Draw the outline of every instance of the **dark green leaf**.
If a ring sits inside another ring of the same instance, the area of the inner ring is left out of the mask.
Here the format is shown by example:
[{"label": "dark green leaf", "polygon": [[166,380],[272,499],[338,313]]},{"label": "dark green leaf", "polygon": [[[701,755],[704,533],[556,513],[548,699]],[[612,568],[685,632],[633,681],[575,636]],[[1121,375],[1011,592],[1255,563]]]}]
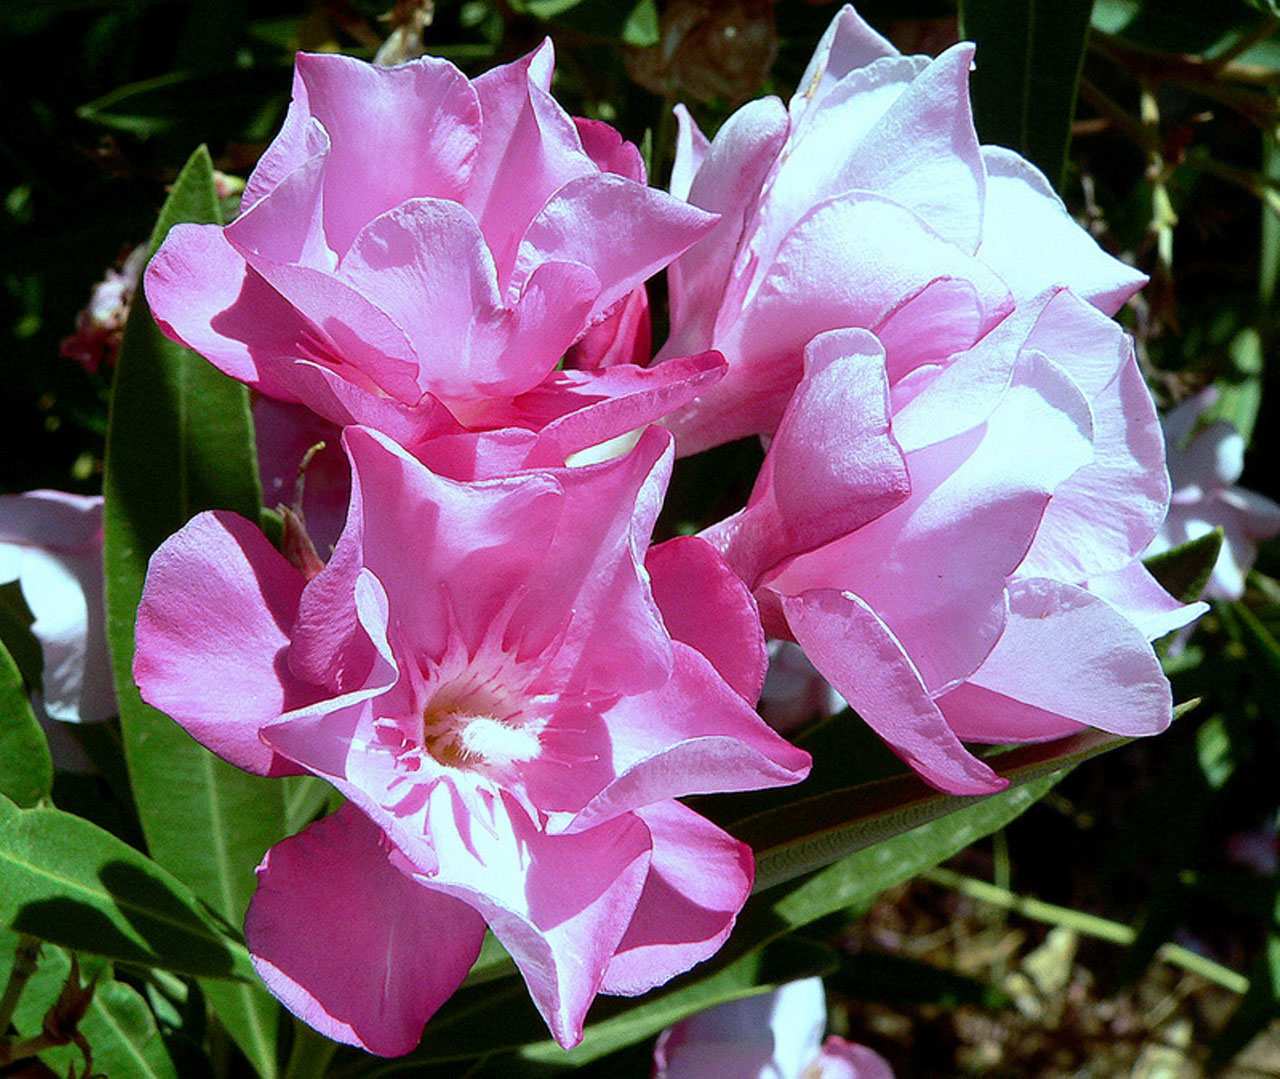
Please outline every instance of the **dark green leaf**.
[{"label": "dark green leaf", "polygon": [[[881,780],[794,801],[790,805],[740,821],[730,829],[756,851],[756,890],[780,884],[923,825],[975,805],[975,798],[940,794],[912,775]],[[1111,748],[1124,744],[1128,740],[1092,730],[1052,742],[1023,746],[988,756],[987,761],[1009,780],[1014,790],[1050,777],[1055,780],[1073,766]]]},{"label": "dark green leaf", "polygon": [[[154,1018],[142,997],[131,986],[112,980],[110,965],[90,959],[78,962],[81,985],[95,978],[94,997],[77,1028],[87,1041],[93,1057],[93,1074],[135,1079],[177,1079],[177,1073],[161,1039]],[[20,1037],[32,1037],[40,1032],[46,1015],[72,970],[69,952],[46,944],[40,949],[35,972],[26,985],[12,1019]],[[64,1045],[41,1052],[40,1059],[58,1075],[79,1074],[83,1069],[83,1056],[75,1045]],[[16,934],[0,932],[0,978],[4,977],[17,940]]]},{"label": "dark green leaf", "polygon": [[19,580],[12,580],[0,585],[0,642],[7,648],[28,686],[36,690],[42,689],[43,657],[41,647],[31,628],[34,622],[34,617],[25,600]]},{"label": "dark green leaf", "polygon": [[970,1005],[990,1009],[1009,1007],[1010,999],[1003,990],[959,973],[937,967],[906,955],[872,952],[860,952],[841,957],[839,969],[826,980],[829,989],[851,998],[887,1004],[897,1009],[930,1004],[949,1009],[962,1005]]},{"label": "dark green leaf", "polygon": [[1060,191],[1093,0],[960,0],[961,36],[976,43],[975,69],[971,82],[975,123],[981,140],[1015,149],[1040,168]]},{"label": "dark green leaf", "polygon": [[840,910],[864,906],[885,890],[940,862],[979,839],[1000,828],[1029,808],[1071,769],[1068,764],[1057,770],[985,798],[971,799],[966,806],[905,833],[854,853],[798,882],[788,882],[755,893],[745,907],[725,951],[732,955],[744,948],[753,949],[763,943]]},{"label": "dark green leaf", "polygon": [[289,81],[282,64],[247,68],[226,68],[210,71],[178,71],[122,86],[78,109],[81,119],[146,138],[177,130],[197,130],[208,137],[256,135],[264,139],[269,138],[276,121],[277,111],[263,107],[275,94],[283,103]]},{"label": "dark green leaf", "polygon": [[7,799],[0,799],[0,876],[4,881],[0,909],[4,926],[69,948],[142,966],[159,967],[190,975],[224,978],[256,978],[243,945],[226,925],[211,915],[184,884],[136,850],[84,819],[48,808],[20,809]]},{"label": "dark green leaf", "polygon": [[[141,294],[130,312],[115,378],[105,466],[105,571],[108,626],[129,774],[150,854],[232,924],[240,923],[254,886],[253,869],[268,846],[284,835],[283,791],[277,782],[247,775],[200,747],[172,720],[143,703],[132,681],[133,626],[150,553],[197,512],[215,508],[231,509],[254,521],[259,515],[260,495],[247,391],[197,355],[167,339],[157,327]],[[274,1075],[278,1007],[257,983],[249,985],[207,985],[204,989],[220,1018],[263,1076]],[[210,159],[203,147],[189,160],[166,203],[150,242],[153,253],[172,225],[182,221],[217,223],[218,209]]]},{"label": "dark green leaf", "polygon": [[1195,602],[1203,591],[1218,557],[1223,540],[1223,530],[1218,528],[1202,536],[1145,560],[1144,564],[1165,590],[1184,603]]},{"label": "dark green leaf", "polygon": [[4,646],[0,643],[0,793],[22,806],[30,806],[49,795],[52,788],[53,770],[47,741],[31,708],[27,689],[18,667]]}]

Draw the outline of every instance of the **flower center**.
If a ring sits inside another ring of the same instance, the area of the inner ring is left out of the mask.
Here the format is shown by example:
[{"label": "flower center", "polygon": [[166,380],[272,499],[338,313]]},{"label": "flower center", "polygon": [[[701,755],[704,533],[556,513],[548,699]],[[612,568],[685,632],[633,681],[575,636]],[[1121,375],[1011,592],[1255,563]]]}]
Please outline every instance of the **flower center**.
[{"label": "flower center", "polygon": [[518,706],[514,707],[487,687],[469,685],[439,688],[423,710],[422,746],[437,762],[450,767],[475,770],[502,769],[538,758],[542,749],[539,736],[543,723]]}]

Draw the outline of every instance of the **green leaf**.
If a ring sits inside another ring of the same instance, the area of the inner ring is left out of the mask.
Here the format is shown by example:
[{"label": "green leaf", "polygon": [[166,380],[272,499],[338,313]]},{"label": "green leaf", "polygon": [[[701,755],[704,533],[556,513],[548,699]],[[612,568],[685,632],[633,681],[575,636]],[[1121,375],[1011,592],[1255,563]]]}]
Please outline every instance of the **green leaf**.
[{"label": "green leaf", "polygon": [[981,140],[1015,149],[1039,167],[1057,189],[1061,188],[1093,0],[960,0],[961,37],[975,41],[977,48],[971,91],[975,122]]},{"label": "green leaf", "polygon": [[0,642],[7,648],[28,686],[36,690],[42,690],[43,653],[40,644],[32,631],[34,616],[27,604],[18,579],[0,584]]},{"label": "green leaf", "polygon": [[1218,528],[1196,539],[1144,560],[1144,564],[1164,589],[1183,603],[1190,603],[1198,599],[1206,584],[1218,557],[1223,541],[1223,530]]},{"label": "green leaf", "polygon": [[1241,601],[1233,601],[1229,606],[1245,633],[1245,642],[1252,653],[1262,660],[1263,667],[1274,677],[1280,677],[1280,643],[1251,609]]},{"label": "green leaf", "polygon": [[615,997],[598,997],[590,1012],[583,1042],[568,1052],[547,1037],[546,1025],[533,1006],[522,982],[506,982],[460,994],[427,1025],[425,1038],[417,1051],[398,1060],[375,1064],[351,1073],[370,1079],[416,1072],[425,1063],[462,1059],[518,1048],[520,1057],[531,1062],[569,1066],[581,1065],[649,1037],[690,1014],[723,1003],[763,993],[783,983],[828,972],[836,966],[832,951],[811,941],[788,939],[739,957],[708,976],[700,969],[637,1001]]},{"label": "green leaf", "polygon": [[[1261,404],[1264,363],[1262,339],[1257,328],[1247,327],[1238,332],[1228,346],[1230,365],[1213,383],[1218,397],[1204,412],[1201,423],[1223,420],[1235,427],[1247,446],[1251,443]],[[1264,224],[1275,219],[1264,203],[1263,216]],[[1280,242],[1280,230],[1273,229],[1276,233]],[[1264,258],[1269,256],[1264,247]]]},{"label": "green leaf", "polygon": [[[108,627],[129,775],[150,854],[232,924],[239,925],[254,887],[253,869],[266,849],[285,834],[283,791],[277,782],[242,773],[194,742],[180,726],[142,701],[132,680],[133,627],[150,554],[197,512],[214,508],[231,509],[254,521],[259,516],[260,494],[247,391],[196,354],[165,338],[140,293],[129,315],[115,377],[105,465],[105,578]],[[276,1073],[275,1037],[280,1009],[256,981],[249,985],[205,985],[205,993],[233,1037],[264,1078]],[[181,221],[218,223],[218,207],[208,152],[201,147],[188,161],[163,209],[150,241],[153,254],[171,226]]]},{"label": "green leaf", "polygon": [[[145,1001],[137,991],[125,983],[109,980],[97,984],[92,1002],[79,1027],[91,1050],[95,1075],[127,1077],[131,1079],[178,1079],[178,1074],[162,1039],[153,1016]],[[41,1053],[41,1059],[59,1074],[68,1074],[69,1065],[79,1065],[81,1054],[73,1044]]]},{"label": "green leaf", "polygon": [[[912,775],[875,781],[806,798],[731,825],[730,830],[756,851],[756,891],[778,885],[860,851],[975,805],[975,798],[941,794]],[[1055,780],[1077,764],[1129,740],[1092,730],[1051,742],[1021,746],[987,756],[986,760],[1011,782],[1011,791],[1049,779]]]},{"label": "green leaf", "polygon": [[628,16],[622,31],[621,39],[625,44],[636,47],[648,47],[658,45],[661,39],[659,16],[655,0],[639,0]]},{"label": "green leaf", "polygon": [[746,905],[725,951],[731,955],[742,949],[750,949],[842,909],[865,906],[886,890],[945,860],[975,841],[999,829],[1030,807],[1070,770],[1070,764],[994,795],[972,800],[964,807],[888,840],[865,848],[797,882],[788,882],[755,893]]},{"label": "green leaf", "polygon": [[49,796],[52,788],[53,768],[46,738],[31,708],[25,683],[16,663],[5,647],[0,643],[0,793],[22,806],[30,806]]},{"label": "green leaf", "polygon": [[226,925],[212,915],[186,886],[134,848],[80,817],[47,808],[20,809],[7,799],[0,799],[0,876],[5,886],[0,895],[0,916],[5,927],[69,948],[141,966],[162,968],[185,974],[223,978],[256,979],[244,945]]},{"label": "green leaf", "polygon": [[[78,1027],[92,1051],[94,1075],[135,1079],[178,1079],[147,1002],[131,987],[112,979],[109,964],[91,961],[79,963],[81,984],[96,976],[95,995]],[[28,981],[13,1016],[14,1026],[22,1039],[40,1033],[44,1017],[57,998],[71,970],[70,953],[47,944],[40,949],[35,972]],[[58,1075],[78,1074],[83,1068],[83,1056],[75,1045],[65,1045],[43,1051],[39,1058]],[[7,975],[18,939],[16,934],[0,931],[0,979]]]}]

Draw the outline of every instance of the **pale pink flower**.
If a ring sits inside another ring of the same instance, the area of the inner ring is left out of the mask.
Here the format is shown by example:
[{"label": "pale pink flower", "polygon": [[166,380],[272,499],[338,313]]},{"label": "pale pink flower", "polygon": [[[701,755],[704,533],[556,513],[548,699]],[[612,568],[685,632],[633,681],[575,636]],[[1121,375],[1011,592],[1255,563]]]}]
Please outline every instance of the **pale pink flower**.
[{"label": "pale pink flower", "polygon": [[102,498],[41,489],[21,494],[0,496],[0,582],[19,581],[25,602],[35,619],[31,629],[41,646],[43,661],[43,690],[39,702],[49,717],[69,723],[102,721],[117,713],[105,630],[102,563]]},{"label": "pale pink flower", "polygon": [[1173,492],[1168,514],[1146,554],[1153,556],[1222,528],[1222,546],[1203,593],[1209,599],[1238,600],[1244,595],[1245,578],[1256,559],[1258,542],[1280,534],[1280,504],[1236,484],[1244,470],[1244,440],[1232,425],[1222,420],[1201,425],[1200,418],[1218,396],[1211,387],[1179,404],[1162,419],[1168,444],[1168,460]]},{"label": "pale pink flower", "polygon": [[333,783],[350,804],[268,852],[246,920],[246,938],[264,981],[287,1006],[327,1036],[390,1056],[415,1046],[427,1019],[461,982],[478,952],[486,923],[513,956],[554,1036],[568,1047],[581,1037],[584,1013],[597,992],[637,994],[704,960],[724,941],[752,883],[751,851],[673,799],[687,794],[778,786],[804,777],[809,757],[775,735],[751,709],[764,675],[764,641],[749,593],[705,541],[689,536],[646,550],[671,463],[670,435],[651,427],[629,454],[592,466],[509,471],[518,456],[539,453],[539,437],[520,431],[434,440],[434,472],[379,433],[353,426],[342,435],[353,475],[347,524],[326,566],[308,581],[249,522],[228,513],[201,513],[152,558],[138,619],[135,677],[144,696],[226,760],[260,775],[310,772]]},{"label": "pale pink flower", "polygon": [[709,235],[669,267],[672,333],[659,355],[660,360],[715,348],[729,361],[727,376],[664,422],[675,432],[680,455],[745,436],[772,433],[802,373],[803,347],[821,331],[854,327],[873,330],[882,341],[891,370],[905,363],[934,363],[974,345],[1016,307],[1054,285],[1065,285],[1110,315],[1141,285],[1144,276],[1107,255],[1074,223],[1040,172],[1011,151],[978,145],[967,95],[973,45],[957,44],[936,59],[902,56],[846,6],[833,20],[788,106],[771,97],[738,109],[709,144],[683,109],[671,191],[721,216]]},{"label": "pale pink flower", "polygon": [[825,993],[820,977],[787,983],[771,991],[715,1006],[680,1021],[660,1034],[654,1053],[654,1079],[894,1079],[888,1063],[874,1051],[836,1036],[821,1038],[827,1022]]},{"label": "pale pink flower", "polygon": [[998,790],[1004,782],[960,743],[1038,741],[1091,727],[1126,735],[1155,733],[1171,722],[1171,691],[1148,641],[1192,619],[1203,607],[1180,605],[1157,585],[1138,559],[1162,520],[1169,493],[1160,428],[1128,339],[1114,323],[1064,289],[1027,301],[975,346],[937,363],[923,337],[914,354],[905,342],[895,364],[875,335],[856,328],[817,335],[805,351],[805,374],[785,410],[746,509],[705,533],[757,595],[769,634],[798,641],[819,672],[926,781],[955,794]]},{"label": "pale pink flower", "polygon": [[[567,349],[594,325],[610,317],[645,280],[707,232],[714,217],[637,179],[638,153],[602,124],[576,125],[549,94],[553,58],[549,42],[526,57],[469,81],[451,63],[431,56],[388,69],[336,55],[299,55],[286,123],[246,183],[240,216],[227,227],[176,225],[148,268],[145,283],[152,309],[165,332],[209,358],[218,368],[269,396],[306,405],[333,423],[367,423],[405,444],[448,430],[510,426],[533,414],[558,416],[581,409],[589,372],[552,373]],[[617,379],[593,398],[623,395],[636,407],[591,434],[599,441],[654,419],[655,386],[683,385],[685,401],[724,367],[716,356],[700,356],[623,387]],[[533,390],[542,394],[535,409],[519,409],[519,398]]]}]

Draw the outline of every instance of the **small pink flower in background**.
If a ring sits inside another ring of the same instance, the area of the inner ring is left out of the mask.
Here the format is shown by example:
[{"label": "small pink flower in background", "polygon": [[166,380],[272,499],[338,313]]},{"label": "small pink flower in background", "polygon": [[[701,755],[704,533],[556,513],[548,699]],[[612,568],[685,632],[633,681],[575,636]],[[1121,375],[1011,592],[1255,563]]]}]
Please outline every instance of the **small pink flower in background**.
[{"label": "small pink flower in background", "polygon": [[89,303],[77,316],[76,333],[62,341],[60,354],[76,361],[91,374],[115,364],[133,295],[146,262],[147,247],[142,245],[133,248],[123,260],[119,269],[109,268],[103,280],[93,287]]},{"label": "small pink flower in background", "polygon": [[1159,588],[1138,559],[1161,520],[1168,496],[1159,426],[1128,340],[1114,323],[1063,289],[1024,304],[977,345],[940,363],[917,361],[905,343],[896,369],[875,335],[855,328],[816,336],[805,352],[805,374],[781,418],[747,508],[704,533],[756,594],[769,635],[797,641],[820,673],[924,779],[954,794],[998,790],[1004,782],[960,743],[1039,741],[1091,726],[1128,735],[1156,733],[1171,721],[1171,691],[1148,641],[1192,619],[1202,607],[1181,605]]},{"label": "small pink flower in background", "polygon": [[770,992],[719,1005],[686,1018],[660,1034],[654,1053],[654,1079],[894,1079],[888,1063],[874,1051],[835,1036],[822,1039],[827,1020],[825,995],[820,977],[788,983]]},{"label": "small pink flower in background", "polygon": [[[335,424],[366,423],[407,444],[446,430],[510,426],[530,414],[555,416],[583,407],[578,393],[589,372],[552,374],[567,349],[597,323],[623,317],[641,283],[706,233],[715,217],[644,184],[637,151],[603,124],[573,122],[549,94],[551,44],[469,82],[450,62],[428,57],[388,69],[333,54],[298,56],[293,99],[285,124],[247,182],[241,215],[228,227],[177,225],[147,270],[145,289],[164,331],[209,358],[217,367],[269,396],[304,404]],[[640,392],[614,382],[598,396],[653,394],[653,386],[689,383],[684,401],[724,367],[719,357],[681,358],[669,372],[647,372]],[[520,411],[517,399],[533,390],[543,394],[535,409]],[[632,428],[657,417],[649,408]],[[611,349],[595,344],[593,361]]]},{"label": "small pink flower in background", "polygon": [[22,494],[0,496],[0,582],[18,580],[28,607],[35,618],[31,629],[41,645],[43,662],[41,707],[53,719],[74,723],[103,721],[117,713],[105,629],[102,571],[102,498],[40,489]]},{"label": "small pink flower in background", "polygon": [[93,765],[60,723],[94,723],[113,717],[117,711],[105,629],[102,566],[102,498],[39,490],[0,497],[0,583],[18,580],[26,605],[35,618],[31,628],[42,650],[42,692],[33,694],[34,710],[45,731],[55,764],[66,770],[87,771]]},{"label": "small pink flower in background", "polygon": [[658,360],[717,348],[730,364],[725,378],[665,422],[677,435],[677,452],[683,455],[750,434],[771,434],[802,374],[802,349],[818,332],[853,327],[873,330],[884,344],[890,369],[902,368],[906,349],[913,363],[935,363],[972,346],[1020,304],[1062,284],[1110,315],[1144,282],[1142,274],[1104,254],[1088,234],[1074,223],[1042,175],[1010,150],[979,146],[970,115],[967,83],[974,48],[958,44],[935,59],[902,56],[847,6],[834,18],[788,107],[774,97],[753,102],[732,115],[709,144],[683,110],[671,191],[722,217],[709,234],[669,268],[672,332]]},{"label": "small pink flower in background", "polygon": [[527,431],[438,439],[429,448],[455,478],[432,471],[379,433],[353,426],[342,435],[352,470],[351,512],[327,566],[308,581],[252,525],[228,513],[201,513],[153,555],[139,615],[134,673],[143,695],[225,759],[259,775],[309,772],[331,781],[350,801],[346,808],[272,848],[259,869],[259,886],[246,918],[246,938],[264,981],[292,1010],[327,1036],[391,1056],[413,1048],[427,1019],[462,981],[478,952],[486,923],[513,956],[554,1036],[566,1047],[580,1040],[585,1012],[597,992],[641,993],[711,955],[726,937],[753,881],[750,850],[674,800],[682,795],[785,785],[806,775],[809,757],[775,735],[751,709],[764,676],[765,654],[757,613],[745,588],[704,541],[688,536],[645,551],[671,463],[670,436],[652,427],[629,454],[585,467],[511,470],[512,460],[541,443]]},{"label": "small pink flower in background", "polygon": [[1256,557],[1258,542],[1280,535],[1280,504],[1236,484],[1244,468],[1244,440],[1230,423],[1219,421],[1199,426],[1200,416],[1216,401],[1216,392],[1211,387],[1176,406],[1163,419],[1168,448],[1168,461],[1173,489],[1168,515],[1146,553],[1156,555],[1220,528],[1224,531],[1221,550],[1204,590],[1205,598],[1233,600],[1243,597],[1246,576]]}]

